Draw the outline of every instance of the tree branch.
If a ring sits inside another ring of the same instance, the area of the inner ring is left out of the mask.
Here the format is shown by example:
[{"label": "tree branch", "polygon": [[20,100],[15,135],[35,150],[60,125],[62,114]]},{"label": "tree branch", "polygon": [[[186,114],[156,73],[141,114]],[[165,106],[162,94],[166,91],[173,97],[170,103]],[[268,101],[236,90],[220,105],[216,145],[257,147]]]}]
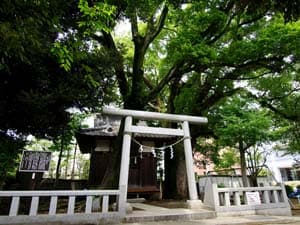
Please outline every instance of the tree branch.
[{"label": "tree branch", "polygon": [[171,68],[167,74],[159,83],[156,87],[151,90],[147,98],[148,100],[148,101],[152,99],[157,96],[157,95],[166,85],[169,82],[178,75],[178,71],[181,66],[182,66],[183,62],[178,62]]},{"label": "tree branch", "polygon": [[214,76],[214,78],[221,80],[231,80],[238,81],[249,80],[253,80],[264,76],[271,73],[269,72],[271,71],[267,71],[267,72],[262,73],[256,76],[250,77],[238,78],[234,78],[236,79],[225,77],[220,77],[222,78]]},{"label": "tree branch", "polygon": [[208,44],[212,44],[216,42],[218,40],[227,32],[233,18],[234,18],[235,14],[231,14],[233,15],[231,17],[230,15],[225,26],[221,32],[218,33],[220,34],[215,35],[208,43]]},{"label": "tree branch", "polygon": [[153,26],[150,24],[151,25],[149,31],[150,32],[148,36],[148,42],[151,43],[157,36],[161,31],[164,25],[168,12],[168,8],[166,4],[165,4],[163,9],[161,13],[158,21],[156,25],[157,26]]},{"label": "tree branch", "polygon": [[268,13],[269,8],[266,8],[263,12],[255,16],[248,20],[246,20],[238,24],[238,27],[242,27],[244,25],[249,24],[255,22],[259,20],[265,16],[266,16],[267,11]]},{"label": "tree branch", "polygon": [[[236,88],[226,92],[222,91],[218,91],[214,94],[205,99],[202,103],[201,106],[202,109],[207,109],[209,108],[222,99],[222,98],[231,96],[240,91],[244,89],[241,88]],[[199,98],[203,98],[202,94]]]},{"label": "tree branch", "polygon": [[129,18],[131,23],[131,27],[132,37],[133,41],[136,41],[139,36],[139,32],[138,27],[137,17],[135,9],[134,9],[132,13],[130,14],[130,18]]},{"label": "tree branch", "polygon": [[124,69],[123,58],[116,46],[112,36],[111,33],[107,33],[103,31],[102,34],[103,34],[103,38],[101,38],[103,46],[107,48],[109,52],[112,52],[112,57],[117,59],[116,62],[118,63],[114,63],[114,67],[120,90],[121,95],[124,97],[126,97],[128,93],[128,89],[129,89],[127,80]]},{"label": "tree branch", "polygon": [[270,70],[271,71],[267,71],[266,74],[271,72],[275,70],[276,71],[280,70],[278,68],[279,66],[272,65],[267,65],[270,63],[275,61],[282,62],[282,57],[276,57],[268,58],[262,57],[264,58],[260,58],[253,60],[249,60],[242,63],[236,65],[234,64],[223,63],[219,65],[222,67],[226,66],[235,68],[233,71],[228,73],[223,77],[217,78],[221,80],[224,79],[233,80],[237,80],[238,78],[242,80],[245,79],[245,80],[249,80],[251,78],[239,78],[239,77],[245,69],[249,72],[249,71],[254,69],[265,68]]},{"label": "tree branch", "polygon": [[291,121],[295,121],[299,120],[299,116],[295,115],[290,115],[273,106],[272,104],[268,102],[268,99],[265,99],[255,95],[249,92],[248,91],[248,95],[255,99],[257,102],[261,104],[261,106],[268,108],[276,114],[277,114],[286,119]]}]

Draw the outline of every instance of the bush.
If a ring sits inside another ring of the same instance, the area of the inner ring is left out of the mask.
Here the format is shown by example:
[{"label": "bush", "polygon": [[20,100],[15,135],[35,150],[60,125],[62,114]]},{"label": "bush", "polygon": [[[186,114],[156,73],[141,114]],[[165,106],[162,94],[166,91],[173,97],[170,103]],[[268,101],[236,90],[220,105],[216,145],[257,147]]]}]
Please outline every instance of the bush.
[{"label": "bush", "polygon": [[220,183],[216,186],[219,188],[225,188],[225,184],[224,183]]},{"label": "bush", "polygon": [[288,185],[285,185],[286,194],[288,195],[292,193],[294,191],[292,186]]}]

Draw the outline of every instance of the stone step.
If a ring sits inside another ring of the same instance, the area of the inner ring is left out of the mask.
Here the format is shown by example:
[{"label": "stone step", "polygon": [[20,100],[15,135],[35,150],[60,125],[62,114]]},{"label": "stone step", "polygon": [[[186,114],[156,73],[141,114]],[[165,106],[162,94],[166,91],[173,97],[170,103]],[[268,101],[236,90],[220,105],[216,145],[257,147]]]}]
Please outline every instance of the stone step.
[{"label": "stone step", "polygon": [[209,210],[205,209],[200,209],[194,210],[183,208],[168,209],[168,208],[154,206],[140,203],[131,203],[132,207],[135,209],[132,213],[127,215],[124,220],[123,222],[128,223],[149,222],[153,221],[182,220],[196,220],[216,218],[216,212],[214,211]]}]

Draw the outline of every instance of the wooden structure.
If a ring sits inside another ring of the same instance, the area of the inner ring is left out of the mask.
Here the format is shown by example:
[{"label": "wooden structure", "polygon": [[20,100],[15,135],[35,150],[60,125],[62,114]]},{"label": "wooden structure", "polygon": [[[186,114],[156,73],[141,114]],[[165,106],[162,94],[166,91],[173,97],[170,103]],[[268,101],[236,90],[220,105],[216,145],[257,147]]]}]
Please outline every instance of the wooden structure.
[{"label": "wooden structure", "polygon": [[[151,134],[137,134],[133,136],[136,142],[132,141],[131,147],[130,158],[128,184],[128,191],[129,195],[140,196],[158,194],[160,191],[157,174],[157,159],[155,154],[153,154],[153,147],[158,147],[166,145],[175,140],[175,136]],[[111,153],[113,146],[112,146],[117,137],[119,130],[121,118],[117,116],[105,115],[97,115],[94,122],[95,128],[82,129],[76,136],[81,152],[91,154],[90,159],[90,165],[88,185],[92,188],[100,185],[105,173],[107,165],[110,161]],[[144,121],[140,121],[138,124],[142,126],[147,126]],[[140,145],[144,146],[142,154],[140,151]]]}]

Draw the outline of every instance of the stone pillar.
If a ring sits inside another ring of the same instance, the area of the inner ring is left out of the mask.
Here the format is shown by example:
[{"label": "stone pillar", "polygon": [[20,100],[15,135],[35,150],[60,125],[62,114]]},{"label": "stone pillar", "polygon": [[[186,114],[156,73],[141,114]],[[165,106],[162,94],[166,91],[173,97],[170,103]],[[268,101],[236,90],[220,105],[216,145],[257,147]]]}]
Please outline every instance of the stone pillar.
[{"label": "stone pillar", "polygon": [[184,121],[182,125],[183,130],[184,134],[184,147],[186,166],[187,176],[188,182],[189,196],[190,200],[188,202],[189,207],[191,208],[195,208],[194,206],[198,205],[202,202],[198,199],[197,189],[196,186],[194,170],[193,165],[192,148],[191,143],[191,139],[190,134],[189,125],[187,121]]},{"label": "stone pillar", "polygon": [[131,132],[128,132],[132,123],[132,117],[129,116],[125,118],[125,120],[124,131],[122,149],[121,166],[120,170],[119,187],[120,191],[119,202],[119,210],[121,214],[121,216],[125,216],[126,212],[127,202],[128,179],[129,170],[130,156],[131,136]]}]

